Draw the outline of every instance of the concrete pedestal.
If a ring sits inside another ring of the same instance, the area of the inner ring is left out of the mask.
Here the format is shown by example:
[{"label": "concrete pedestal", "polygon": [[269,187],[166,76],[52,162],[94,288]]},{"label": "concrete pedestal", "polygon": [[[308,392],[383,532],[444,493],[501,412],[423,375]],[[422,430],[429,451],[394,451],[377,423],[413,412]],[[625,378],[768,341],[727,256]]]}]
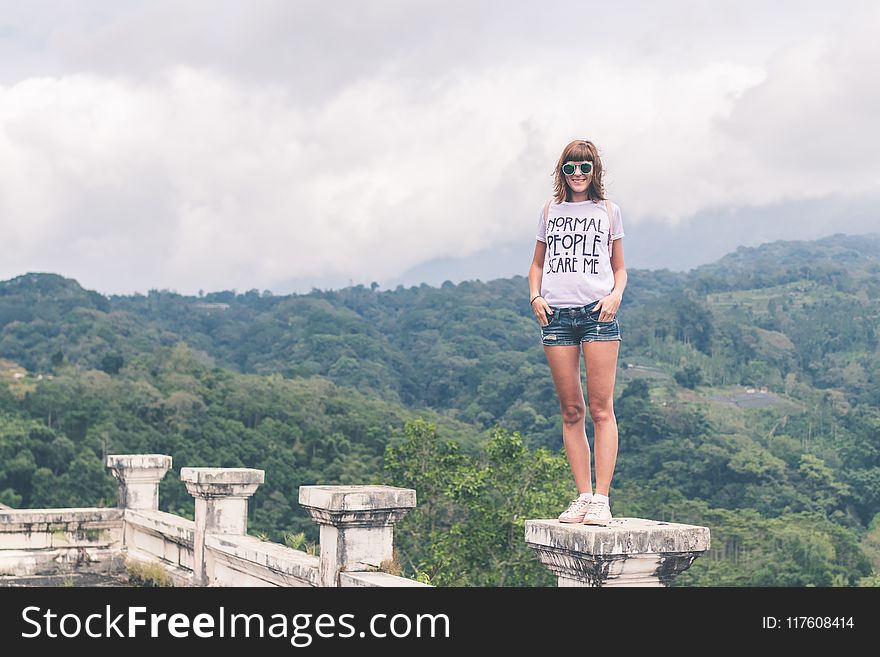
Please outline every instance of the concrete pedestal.
[{"label": "concrete pedestal", "polygon": [[135,454],[133,455],[107,455],[105,465],[110,468],[114,477],[119,481],[118,500],[118,506],[122,508],[144,510],[158,510],[158,495],[159,483],[171,467],[172,463],[172,457],[167,455],[151,454]]},{"label": "concrete pedestal", "polygon": [[264,470],[245,468],[182,468],[181,473],[181,480],[185,483],[187,490],[195,499],[195,526],[193,552],[194,568],[194,585],[204,587],[207,583],[207,577],[205,551],[205,534],[245,535],[247,530],[247,500],[264,481]]},{"label": "concrete pedestal", "polygon": [[666,586],[679,574],[687,569],[710,546],[710,533],[707,527],[661,522],[637,518],[615,518],[607,527],[561,523],[557,520],[527,520],[525,524],[525,539],[541,561],[558,576],[558,586],[596,587],[603,586]]},{"label": "concrete pedestal", "polygon": [[383,562],[393,559],[393,524],[402,518],[408,510],[416,506],[416,490],[385,486],[364,486],[301,486],[299,494],[299,502],[315,521],[320,524],[320,547],[319,580],[321,586],[339,586],[339,573],[343,571],[352,572],[377,570]]}]

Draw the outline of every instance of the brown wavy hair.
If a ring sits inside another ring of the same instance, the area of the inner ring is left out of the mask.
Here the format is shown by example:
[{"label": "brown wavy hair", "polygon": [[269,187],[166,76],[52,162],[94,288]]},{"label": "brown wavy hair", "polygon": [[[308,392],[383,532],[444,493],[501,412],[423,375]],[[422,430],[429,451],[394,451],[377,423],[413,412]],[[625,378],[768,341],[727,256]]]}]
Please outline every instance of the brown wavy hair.
[{"label": "brown wavy hair", "polygon": [[562,166],[569,161],[579,162],[584,161],[589,161],[593,163],[593,169],[591,181],[587,189],[587,198],[593,201],[600,201],[605,199],[603,181],[603,168],[597,147],[592,142],[585,140],[576,140],[569,143],[564,149],[558,161],[553,175],[554,179],[554,202],[559,203],[570,200],[571,192],[562,170]]}]

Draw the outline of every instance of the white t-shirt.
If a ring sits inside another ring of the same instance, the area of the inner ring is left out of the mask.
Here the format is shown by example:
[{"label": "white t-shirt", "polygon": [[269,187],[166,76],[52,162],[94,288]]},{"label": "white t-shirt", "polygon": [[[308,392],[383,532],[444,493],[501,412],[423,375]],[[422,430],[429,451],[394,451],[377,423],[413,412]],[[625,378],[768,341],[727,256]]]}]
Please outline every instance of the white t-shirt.
[{"label": "white t-shirt", "polygon": [[[604,201],[557,202],[551,202],[545,231],[543,206],[539,209],[537,239],[547,244],[541,287],[541,295],[549,305],[557,307],[572,307],[586,305],[596,301],[610,293],[615,285],[608,248],[608,236],[609,222]],[[613,217],[611,223],[613,240],[622,238],[624,234],[620,207],[612,202]]]}]

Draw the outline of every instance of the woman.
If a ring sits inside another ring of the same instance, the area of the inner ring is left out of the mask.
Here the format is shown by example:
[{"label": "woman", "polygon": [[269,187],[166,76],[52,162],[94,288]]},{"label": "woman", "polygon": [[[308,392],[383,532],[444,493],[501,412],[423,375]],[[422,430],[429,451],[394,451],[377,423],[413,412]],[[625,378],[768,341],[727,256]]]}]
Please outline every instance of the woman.
[{"label": "woman", "polygon": [[[560,403],[563,423],[563,442],[579,494],[559,517],[560,522],[606,525],[612,518],[608,495],[617,455],[618,431],[613,406],[613,394],[621,335],[617,315],[627,280],[621,237],[625,236],[619,207],[605,199],[602,179],[604,170],[596,147],[591,141],[575,140],[565,147],[554,171],[555,197],[539,211],[537,241],[529,276],[531,307],[541,327],[542,341]],[[589,411],[594,427],[596,491],[593,495],[590,458],[591,452],[585,429],[586,408],[580,377],[581,344],[585,363]]]}]

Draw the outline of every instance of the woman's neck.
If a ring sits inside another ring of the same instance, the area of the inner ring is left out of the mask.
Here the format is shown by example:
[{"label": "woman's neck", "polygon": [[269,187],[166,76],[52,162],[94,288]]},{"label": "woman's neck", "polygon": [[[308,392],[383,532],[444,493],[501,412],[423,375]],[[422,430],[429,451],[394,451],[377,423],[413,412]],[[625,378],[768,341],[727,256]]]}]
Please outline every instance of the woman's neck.
[{"label": "woman's neck", "polygon": [[586,191],[581,193],[573,192],[570,193],[570,202],[583,202],[589,200],[588,196]]}]

